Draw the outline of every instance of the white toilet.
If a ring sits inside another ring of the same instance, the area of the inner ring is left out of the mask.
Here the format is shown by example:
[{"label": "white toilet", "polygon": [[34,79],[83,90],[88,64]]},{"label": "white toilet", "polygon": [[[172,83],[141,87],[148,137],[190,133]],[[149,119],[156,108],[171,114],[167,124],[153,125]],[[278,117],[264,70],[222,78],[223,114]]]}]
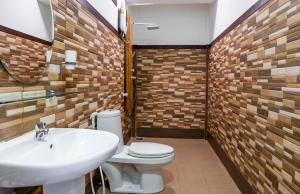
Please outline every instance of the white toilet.
[{"label": "white toilet", "polygon": [[93,114],[92,116],[95,122],[93,123],[98,130],[102,130],[114,133],[118,136],[120,140],[116,154],[102,166],[102,168],[108,178],[111,192],[120,193],[156,193],[162,191],[164,188],[163,178],[160,169],[165,165],[172,161],[174,157],[174,150],[171,146],[156,143],[144,142],[135,142],[128,146],[124,145],[122,132],[120,112],[119,110],[107,110],[102,112]]}]

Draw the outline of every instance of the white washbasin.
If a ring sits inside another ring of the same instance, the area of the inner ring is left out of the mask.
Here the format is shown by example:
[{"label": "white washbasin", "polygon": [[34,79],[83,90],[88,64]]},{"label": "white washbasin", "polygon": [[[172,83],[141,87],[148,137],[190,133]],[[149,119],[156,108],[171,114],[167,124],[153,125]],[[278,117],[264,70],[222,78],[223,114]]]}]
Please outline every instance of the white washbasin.
[{"label": "white washbasin", "polygon": [[66,194],[70,193],[75,194],[80,194],[84,193],[84,175],[100,166],[100,164],[111,158],[116,151],[119,139],[116,135],[104,131],[83,129],[61,128],[52,128],[47,136],[45,137],[46,141],[44,142],[36,140],[34,131],[12,140],[0,143],[0,187],[23,187],[40,185],[44,185],[44,194],[51,193],[59,194],[60,193]]}]

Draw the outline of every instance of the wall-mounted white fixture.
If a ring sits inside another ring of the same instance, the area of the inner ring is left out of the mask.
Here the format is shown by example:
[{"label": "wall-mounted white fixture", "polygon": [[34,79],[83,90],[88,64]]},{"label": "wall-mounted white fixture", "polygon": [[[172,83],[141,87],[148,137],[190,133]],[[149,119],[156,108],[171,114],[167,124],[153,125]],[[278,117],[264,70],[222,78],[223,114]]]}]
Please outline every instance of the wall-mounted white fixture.
[{"label": "wall-mounted white fixture", "polygon": [[51,61],[52,55],[52,50],[47,50],[45,56],[46,54],[46,62],[48,65]]},{"label": "wall-mounted white fixture", "polygon": [[159,25],[152,23],[145,23],[137,22],[133,22],[133,25],[140,25],[147,26],[145,27],[149,30],[157,30],[161,27]]},{"label": "wall-mounted white fixture", "polygon": [[127,29],[127,12],[126,7],[125,0],[121,0],[117,1],[119,2],[119,28],[120,32],[124,35],[126,33]]},{"label": "wall-mounted white fixture", "polygon": [[71,50],[66,50],[65,53],[65,65],[66,69],[73,70],[75,69],[77,58],[77,51]]}]

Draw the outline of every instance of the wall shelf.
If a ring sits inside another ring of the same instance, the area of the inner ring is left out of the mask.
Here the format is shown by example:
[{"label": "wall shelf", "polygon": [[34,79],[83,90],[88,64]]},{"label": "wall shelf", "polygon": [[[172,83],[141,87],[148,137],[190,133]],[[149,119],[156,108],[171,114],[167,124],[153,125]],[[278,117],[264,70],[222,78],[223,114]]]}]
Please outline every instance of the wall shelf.
[{"label": "wall shelf", "polygon": [[53,93],[48,91],[47,93],[48,94],[43,96],[39,96],[24,98],[16,100],[1,101],[0,99],[0,105],[12,104],[13,103],[26,102],[35,100],[44,99],[49,99],[49,98],[65,96],[75,94],[79,94],[79,92],[57,92]]}]

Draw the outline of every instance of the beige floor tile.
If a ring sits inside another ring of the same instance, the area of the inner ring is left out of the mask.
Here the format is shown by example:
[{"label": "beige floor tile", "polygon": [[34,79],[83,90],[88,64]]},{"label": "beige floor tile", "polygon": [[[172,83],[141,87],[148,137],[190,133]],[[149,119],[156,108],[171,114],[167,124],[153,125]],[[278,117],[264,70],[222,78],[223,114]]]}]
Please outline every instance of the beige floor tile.
[{"label": "beige floor tile", "polygon": [[206,188],[201,188],[197,187],[196,189],[195,187],[193,188],[188,189],[180,188],[180,194],[210,194],[210,191]]},{"label": "beige floor tile", "polygon": [[232,190],[237,189],[237,187],[234,182],[229,175],[227,176],[209,176],[205,177],[205,181],[211,192],[218,190]]},{"label": "beige floor tile", "polygon": [[206,185],[205,179],[201,173],[202,169],[198,167],[194,166],[184,165],[182,165],[178,167],[179,181],[179,187],[181,192],[185,191],[183,190],[189,191],[189,193],[192,193],[200,190],[204,192],[205,191],[206,193],[209,189]]},{"label": "beige floor tile", "polygon": [[176,187],[177,188],[171,187],[167,185],[166,187],[165,185],[165,189],[161,192],[158,194],[181,194],[178,188]]},{"label": "beige floor tile", "polygon": [[210,194],[241,194],[241,192],[237,189],[228,189],[230,190],[226,189],[228,190],[224,189],[226,190],[215,190],[210,192]]},{"label": "beige floor tile", "polygon": [[177,166],[175,165],[170,166],[172,165],[165,167],[162,169],[162,172],[165,184],[170,187],[175,188],[179,187],[179,183],[178,179],[179,177],[179,173],[177,169]]},{"label": "beige floor tile", "polygon": [[196,164],[179,164],[177,168],[178,169],[179,177],[180,178],[184,178],[182,179],[190,177],[195,178],[202,178],[200,179],[204,182],[205,181],[204,178],[205,178],[202,173],[203,169]]},{"label": "beige floor tile", "polygon": [[215,176],[230,176],[225,168],[225,167],[217,165],[214,167],[210,167],[202,168],[202,173],[204,177]]}]

